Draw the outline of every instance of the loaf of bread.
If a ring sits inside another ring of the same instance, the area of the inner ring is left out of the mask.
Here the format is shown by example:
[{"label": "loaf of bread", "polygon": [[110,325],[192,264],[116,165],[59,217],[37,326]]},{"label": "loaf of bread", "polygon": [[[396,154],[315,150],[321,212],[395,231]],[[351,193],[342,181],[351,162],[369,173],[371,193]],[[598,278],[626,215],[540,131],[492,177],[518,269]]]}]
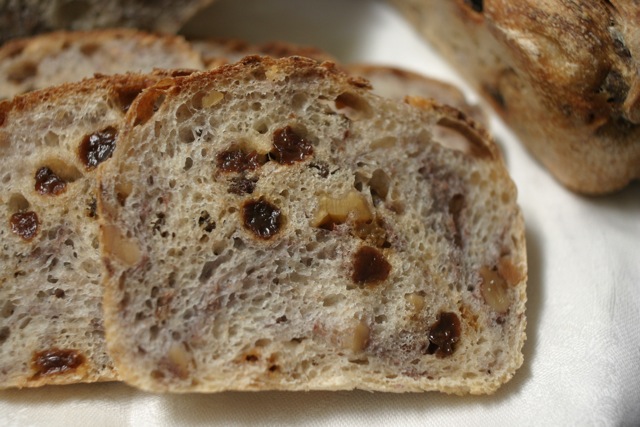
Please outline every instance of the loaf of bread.
[{"label": "loaf of bread", "polygon": [[[457,110],[418,97],[403,102],[372,95],[366,81],[343,74],[334,65],[296,57],[277,60],[250,56],[240,62],[203,73],[163,81],[142,93],[130,107],[116,153],[99,174],[100,241],[105,270],[105,325],[110,353],[123,380],[142,389],[165,392],[212,392],[224,390],[334,390],[354,388],[395,392],[437,390],[449,393],[491,393],[510,378],[522,362],[527,274],[523,220],[516,202],[516,191],[497,148],[484,130]],[[439,126],[461,134],[464,144],[434,137]]]},{"label": "loaf of bread", "polygon": [[535,1],[527,0],[393,0],[409,19],[459,70],[496,109],[537,159],[562,183],[572,190],[589,194],[607,193],[621,188],[640,176],[640,36],[638,29],[640,9],[637,1],[587,1],[578,2],[562,0]]},{"label": "loaf of bread", "polygon": [[0,0],[0,43],[13,38],[23,37],[59,29],[78,30],[88,30],[97,28],[128,27],[150,30],[166,33],[175,33],[198,11],[211,4],[213,0],[183,0],[179,1],[161,0],[150,1],[142,0],[113,0],[107,1],[91,0],[75,1],[56,0],[52,1],[38,0]]},{"label": "loaf of bread", "polygon": [[117,375],[105,347],[102,311],[101,263],[99,258],[96,195],[96,174],[109,158],[117,145],[124,116],[132,100],[146,87],[161,77],[128,75],[107,78],[101,77],[18,96],[11,101],[0,101],[0,183],[0,388],[115,380]]},{"label": "loaf of bread", "polygon": [[154,68],[171,69],[184,68],[203,69],[204,65],[199,54],[182,37],[160,35],[125,29],[112,29],[110,30],[78,31],[74,32],[61,31],[24,39],[13,40],[0,47],[0,98],[10,98],[15,95],[63,83],[77,81],[99,73],[108,75],[129,72],[150,73]]}]

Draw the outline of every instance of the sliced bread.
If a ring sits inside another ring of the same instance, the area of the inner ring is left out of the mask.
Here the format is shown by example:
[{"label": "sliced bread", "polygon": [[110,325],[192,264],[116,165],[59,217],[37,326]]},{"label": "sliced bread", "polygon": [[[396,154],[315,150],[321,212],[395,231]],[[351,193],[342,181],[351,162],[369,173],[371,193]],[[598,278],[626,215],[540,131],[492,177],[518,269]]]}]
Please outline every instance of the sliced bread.
[{"label": "sliced bread", "polygon": [[102,316],[101,264],[98,249],[98,234],[96,198],[96,173],[109,158],[117,145],[122,121],[130,103],[143,89],[160,78],[153,76],[128,75],[113,77],[101,77],[18,96],[11,101],[0,102],[0,156],[2,160],[0,204],[0,388],[113,380],[118,377],[106,352]]},{"label": "sliced bread", "polygon": [[[142,93],[131,105],[115,156],[101,169],[99,197],[101,251],[105,268],[105,327],[110,351],[122,379],[142,389],[165,392],[210,392],[226,390],[334,390],[354,388],[395,392],[435,390],[451,393],[491,393],[512,377],[522,362],[527,274],[523,220],[516,202],[516,191],[497,149],[485,131],[457,110],[417,97],[398,102],[372,95],[367,82],[344,74],[332,65],[296,57],[277,60],[250,56],[236,64],[203,73],[166,80]],[[462,134],[465,144],[452,144],[433,135],[440,126]]]},{"label": "sliced bread", "polygon": [[63,31],[8,42],[0,48],[0,98],[10,98],[15,95],[68,82],[79,81],[84,78],[91,77],[96,73],[108,75],[129,72],[150,73],[154,68],[175,69],[203,69],[204,65],[199,54],[183,38],[176,36],[161,35],[126,29],[112,29],[108,30],[80,31],[73,32]]}]

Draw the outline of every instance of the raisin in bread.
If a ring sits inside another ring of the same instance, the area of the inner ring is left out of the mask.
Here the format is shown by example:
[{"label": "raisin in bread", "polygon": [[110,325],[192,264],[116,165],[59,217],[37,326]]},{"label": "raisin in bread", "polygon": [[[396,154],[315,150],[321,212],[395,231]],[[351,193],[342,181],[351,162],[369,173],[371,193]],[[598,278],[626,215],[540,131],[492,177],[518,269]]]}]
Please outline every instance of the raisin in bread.
[{"label": "raisin in bread", "polygon": [[180,68],[204,69],[204,65],[198,52],[194,51],[189,43],[179,36],[160,35],[125,29],[113,29],[111,30],[79,31],[73,32],[62,31],[9,42],[0,48],[0,99],[6,98],[35,89],[39,89],[67,82],[79,81],[83,78],[92,77],[95,73],[114,74],[129,72],[149,73],[155,68],[173,69]]},{"label": "raisin in bread", "polygon": [[96,202],[96,174],[116,147],[125,112],[137,94],[160,78],[155,76],[128,75],[108,78],[101,77],[18,96],[11,101],[0,102],[0,156],[2,160],[0,205],[0,388],[113,380],[118,377],[105,347],[101,305],[102,293]]},{"label": "raisin in bread", "polygon": [[[101,248],[105,265],[105,324],[109,349],[123,380],[145,390],[178,392],[236,390],[312,390],[365,389],[397,392],[435,390],[451,393],[491,393],[511,377],[522,362],[525,321],[526,262],[523,219],[516,203],[516,191],[497,149],[484,130],[456,110],[418,97],[398,102],[372,95],[365,80],[349,77],[331,64],[295,57],[283,59],[248,57],[239,63],[191,76],[166,80],[141,94],[129,110],[117,153],[100,173]],[[437,126],[454,130],[466,138],[466,144],[452,146],[432,136]]]},{"label": "raisin in bread", "polygon": [[530,151],[562,183],[573,190],[590,194],[606,193],[619,189],[640,176],[640,34],[637,29],[640,12],[639,2],[611,1],[571,2],[564,0],[537,2],[526,0],[507,1],[503,0],[392,0],[404,14],[459,70],[494,107],[517,134]]},{"label": "raisin in bread", "polygon": [[177,2],[168,0],[155,1],[135,0],[113,0],[107,1],[89,0],[77,1],[13,0],[0,0],[0,42],[19,37],[23,37],[59,29],[82,30],[117,27],[130,27],[169,33],[176,33],[195,13],[211,4],[213,0],[182,0]]}]

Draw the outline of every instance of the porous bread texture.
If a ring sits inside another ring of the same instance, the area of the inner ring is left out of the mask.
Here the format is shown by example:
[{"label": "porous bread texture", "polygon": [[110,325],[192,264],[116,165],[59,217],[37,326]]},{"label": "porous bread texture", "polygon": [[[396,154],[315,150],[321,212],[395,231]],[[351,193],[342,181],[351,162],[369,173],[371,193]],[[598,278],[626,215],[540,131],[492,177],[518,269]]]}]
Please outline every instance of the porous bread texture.
[{"label": "porous bread texture", "polygon": [[[364,81],[346,76],[329,63],[320,64],[302,58],[274,59],[249,57],[237,64],[159,84],[139,97],[130,109],[118,152],[100,173],[101,248],[106,271],[104,308],[108,347],[123,380],[145,390],[161,392],[213,392],[225,390],[322,390],[359,389],[395,392],[437,390],[449,393],[492,393],[521,366],[525,324],[526,259],[523,220],[516,202],[516,191],[496,147],[481,128],[457,110],[415,97],[403,103],[374,96]],[[467,145],[454,149],[431,136],[435,127],[447,127],[467,136]]]},{"label": "porous bread texture", "polygon": [[240,39],[211,38],[209,39],[197,39],[191,40],[192,47],[201,55],[204,62],[209,69],[238,61],[246,56],[255,55],[263,55],[275,58],[282,58],[290,56],[301,56],[313,59],[319,62],[336,60],[330,54],[314,46],[300,45],[278,40],[257,44],[252,44]]},{"label": "porous bread texture", "polygon": [[572,2],[561,0],[532,1],[528,0],[441,1],[437,0],[392,0],[406,17],[445,55],[506,121],[533,155],[566,187],[585,194],[601,194],[618,190],[640,177],[640,33],[636,30],[640,12],[637,2],[611,1]]},{"label": "porous bread texture", "polygon": [[165,0],[118,0],[102,1],[94,0],[72,1],[17,0],[3,0],[0,18],[0,43],[19,36],[23,37],[59,29],[78,30],[89,30],[99,28],[128,27],[175,34],[195,13],[211,4],[214,0],[183,0],[179,1]]},{"label": "porous bread texture", "polygon": [[76,31],[61,31],[24,39],[14,40],[0,47],[0,98],[10,98],[15,95],[68,82],[78,81],[98,73],[108,75],[130,72],[150,73],[154,69],[205,69],[200,55],[182,37],[149,33],[127,29],[110,29],[108,30]]},{"label": "porous bread texture", "polygon": [[[98,234],[96,196],[96,174],[107,159],[110,146],[108,133],[112,131],[116,146],[118,135],[125,111],[135,96],[158,78],[138,75],[129,75],[110,78],[102,77],[18,96],[11,101],[0,102],[0,156],[2,160],[0,202],[0,388],[115,380],[117,375],[105,347],[102,312],[101,264],[98,249]],[[87,150],[87,138],[93,134],[96,139],[102,133],[101,143]]]}]

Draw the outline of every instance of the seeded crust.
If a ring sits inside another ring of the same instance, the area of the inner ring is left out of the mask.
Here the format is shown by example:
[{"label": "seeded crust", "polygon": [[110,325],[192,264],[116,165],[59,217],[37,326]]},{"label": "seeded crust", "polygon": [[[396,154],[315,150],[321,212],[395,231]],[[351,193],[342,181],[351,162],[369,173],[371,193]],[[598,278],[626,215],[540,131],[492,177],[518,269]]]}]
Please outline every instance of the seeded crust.
[{"label": "seeded crust", "polygon": [[[101,301],[102,297],[101,264],[98,249],[98,217],[96,203],[96,173],[105,163],[97,163],[99,157],[87,155],[100,150],[83,150],[86,137],[109,128],[115,130],[115,146],[126,109],[137,93],[161,78],[154,76],[127,75],[109,78],[101,77],[18,96],[11,101],[0,102],[0,157],[3,166],[0,172],[1,189],[0,194],[0,388],[117,380],[117,375],[105,348]],[[96,159],[97,167],[88,167],[85,159]],[[104,161],[108,162],[107,145],[103,145]]]},{"label": "seeded crust", "polygon": [[73,32],[61,31],[24,39],[14,40],[0,47],[0,98],[10,98],[15,95],[68,82],[79,81],[98,73],[108,75],[129,72],[150,73],[154,68],[169,69],[203,69],[204,65],[199,54],[182,37],[147,33],[135,30],[123,29],[112,29],[108,30],[80,31]]},{"label": "seeded crust", "polygon": [[[226,390],[324,390],[359,389],[397,392],[435,390],[450,393],[491,393],[510,378],[522,362],[521,348],[525,338],[526,262],[523,219],[516,203],[516,191],[494,143],[480,126],[457,110],[418,97],[396,102],[373,95],[365,81],[347,76],[330,63],[319,64],[303,58],[273,59],[250,57],[240,63],[160,83],[139,96],[130,109],[118,151],[101,171],[99,196],[101,249],[106,271],[104,309],[108,346],[122,379],[142,389],[161,392],[212,392]],[[432,137],[437,126],[457,131],[467,139],[463,146]]]},{"label": "seeded crust", "polygon": [[637,2],[611,1],[572,2],[563,0],[534,1],[528,0],[443,1],[429,0],[393,0],[406,17],[442,52],[493,106],[502,116],[532,153],[559,181],[572,190],[588,194],[608,193],[626,186],[630,181],[640,178],[640,79],[638,73],[640,53],[640,34],[637,29],[640,12]]},{"label": "seeded crust", "polygon": [[175,33],[198,11],[211,4],[213,0],[183,0],[179,1],[161,0],[150,1],[142,0],[113,0],[109,1],[85,0],[81,2],[66,1],[18,0],[0,0],[0,43],[16,37],[23,37],[59,29],[78,30],[88,30],[98,28],[129,27],[168,33]]}]

